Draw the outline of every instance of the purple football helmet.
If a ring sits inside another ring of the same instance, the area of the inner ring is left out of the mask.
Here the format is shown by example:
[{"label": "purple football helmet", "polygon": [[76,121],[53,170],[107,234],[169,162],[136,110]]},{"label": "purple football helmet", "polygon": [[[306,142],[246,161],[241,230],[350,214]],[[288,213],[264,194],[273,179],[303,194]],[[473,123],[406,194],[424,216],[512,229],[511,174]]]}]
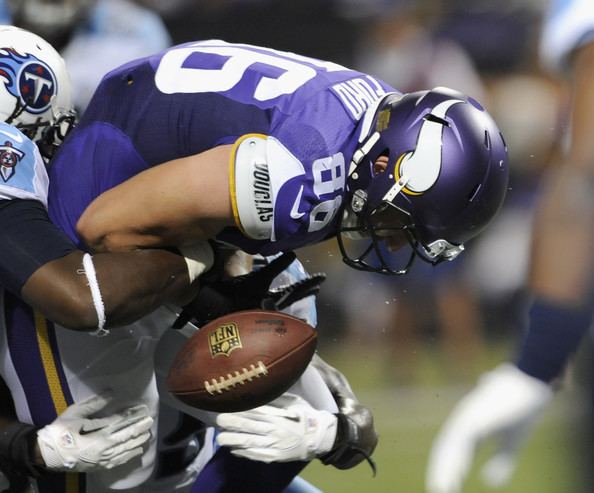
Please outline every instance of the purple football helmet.
[{"label": "purple football helmet", "polygon": [[[464,248],[464,243],[482,231],[502,205],[508,184],[508,161],[506,144],[495,122],[477,101],[458,92],[445,88],[404,94],[390,93],[368,110],[361,122],[360,144],[351,161],[347,183],[348,198],[338,235],[338,242],[345,262],[356,269],[396,275],[405,274],[416,256],[433,264],[454,259]],[[413,249],[405,259],[394,252],[399,239],[406,239]]]}]

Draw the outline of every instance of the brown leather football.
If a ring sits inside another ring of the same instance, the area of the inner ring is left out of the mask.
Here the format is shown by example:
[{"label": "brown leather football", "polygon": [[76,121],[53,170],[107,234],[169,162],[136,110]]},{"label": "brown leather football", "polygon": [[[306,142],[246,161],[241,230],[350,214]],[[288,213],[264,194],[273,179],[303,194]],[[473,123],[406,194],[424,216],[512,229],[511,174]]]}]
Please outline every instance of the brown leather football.
[{"label": "brown leather football", "polygon": [[215,412],[232,412],[250,409],[267,403],[284,393],[301,375],[311,360],[317,344],[317,331],[302,320],[280,312],[257,310],[249,310],[229,314],[212,321],[193,334],[176,356],[169,370],[167,381],[168,390],[179,399],[194,407]]}]

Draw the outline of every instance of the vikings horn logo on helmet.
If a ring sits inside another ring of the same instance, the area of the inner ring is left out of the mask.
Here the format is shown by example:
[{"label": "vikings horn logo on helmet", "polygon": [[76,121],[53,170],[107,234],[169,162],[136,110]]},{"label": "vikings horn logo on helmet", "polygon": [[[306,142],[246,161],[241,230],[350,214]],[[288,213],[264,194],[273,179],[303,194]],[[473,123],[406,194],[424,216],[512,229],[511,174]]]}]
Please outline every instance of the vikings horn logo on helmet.
[{"label": "vikings horn logo on helmet", "polygon": [[391,201],[400,190],[409,195],[419,195],[428,190],[438,179],[442,163],[442,137],[444,125],[434,120],[436,118],[445,119],[448,109],[455,104],[465,101],[452,99],[438,104],[433,109],[431,113],[434,119],[425,118],[418,136],[417,145],[414,151],[402,155],[396,163],[395,176],[396,183],[383,199]]}]

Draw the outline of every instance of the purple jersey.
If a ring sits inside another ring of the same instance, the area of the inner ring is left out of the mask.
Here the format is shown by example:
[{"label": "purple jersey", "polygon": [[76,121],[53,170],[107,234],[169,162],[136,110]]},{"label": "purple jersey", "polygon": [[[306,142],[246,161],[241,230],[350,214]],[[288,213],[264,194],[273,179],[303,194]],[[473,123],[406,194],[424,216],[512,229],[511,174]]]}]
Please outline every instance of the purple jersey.
[{"label": "purple jersey", "polygon": [[[231,194],[237,225],[222,232],[220,238],[252,253],[269,254],[321,241],[334,233],[344,200],[347,167],[359,140],[359,123],[366,108],[392,88],[370,76],[335,64],[266,48],[215,41],[182,44],[157,55],[131,62],[109,73],[102,81],[80,123],[63,145],[51,166],[49,205],[52,218],[76,241],[75,225],[82,212],[96,196],[148,167],[201,152],[222,144],[237,143],[237,159],[232,163]],[[251,144],[264,144],[263,161],[247,165],[240,143],[252,137]]]}]

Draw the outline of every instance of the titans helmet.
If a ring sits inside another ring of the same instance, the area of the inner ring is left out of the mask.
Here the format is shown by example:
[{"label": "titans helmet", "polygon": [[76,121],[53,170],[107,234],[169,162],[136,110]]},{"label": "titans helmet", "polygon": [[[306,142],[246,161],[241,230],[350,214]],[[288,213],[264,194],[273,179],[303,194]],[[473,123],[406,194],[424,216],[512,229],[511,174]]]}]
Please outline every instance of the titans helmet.
[{"label": "titans helmet", "polygon": [[[432,264],[453,259],[463,251],[465,243],[483,230],[502,205],[508,185],[508,164],[507,149],[503,136],[492,118],[477,101],[456,91],[442,87],[431,90],[405,94],[389,93],[367,110],[360,123],[359,145],[352,158],[347,181],[347,201],[337,237],[344,261],[356,269],[396,275],[406,273],[416,256]],[[413,250],[404,257],[395,250],[408,242]]]},{"label": "titans helmet", "polygon": [[58,127],[65,120],[73,119],[70,82],[64,61],[54,48],[40,37],[28,31],[12,26],[0,26],[0,119],[19,128],[26,135],[38,143],[44,132],[48,135],[48,130],[54,129],[53,134],[62,132]]}]

